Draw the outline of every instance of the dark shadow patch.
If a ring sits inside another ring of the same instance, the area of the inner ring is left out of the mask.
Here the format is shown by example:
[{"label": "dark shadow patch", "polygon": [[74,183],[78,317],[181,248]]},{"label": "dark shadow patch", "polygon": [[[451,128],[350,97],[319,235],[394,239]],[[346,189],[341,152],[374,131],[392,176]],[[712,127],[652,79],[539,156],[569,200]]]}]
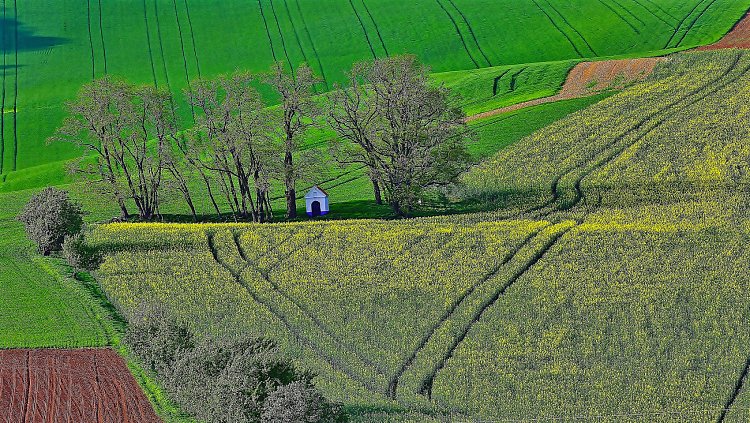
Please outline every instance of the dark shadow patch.
[{"label": "dark shadow patch", "polygon": [[17,33],[17,49],[19,52],[44,50],[68,43],[68,39],[60,37],[39,35],[35,28],[24,24],[16,19],[7,18],[0,18],[0,30],[6,41],[6,45],[4,51],[4,55],[15,51],[15,46],[12,45]]}]

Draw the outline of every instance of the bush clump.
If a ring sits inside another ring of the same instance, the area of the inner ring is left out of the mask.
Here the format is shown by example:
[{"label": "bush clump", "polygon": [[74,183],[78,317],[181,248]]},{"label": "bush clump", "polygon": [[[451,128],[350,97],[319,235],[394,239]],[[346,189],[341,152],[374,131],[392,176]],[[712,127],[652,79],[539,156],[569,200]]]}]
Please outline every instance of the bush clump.
[{"label": "bush clump", "polygon": [[80,233],[83,226],[83,212],[80,205],[70,200],[68,192],[50,187],[31,197],[18,218],[25,226],[27,236],[37,244],[38,251],[45,256],[60,250],[66,237],[75,235]]},{"label": "bush clump", "polygon": [[67,261],[74,269],[84,271],[91,271],[97,269],[103,260],[102,256],[98,251],[87,244],[82,233],[65,237],[62,248],[62,252]]}]

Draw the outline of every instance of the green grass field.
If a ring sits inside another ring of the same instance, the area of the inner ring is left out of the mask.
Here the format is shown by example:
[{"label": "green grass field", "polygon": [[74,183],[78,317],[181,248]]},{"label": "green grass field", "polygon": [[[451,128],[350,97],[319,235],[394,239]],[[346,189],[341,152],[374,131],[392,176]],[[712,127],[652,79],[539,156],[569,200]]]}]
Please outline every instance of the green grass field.
[{"label": "green grass field", "polygon": [[[122,76],[135,83],[153,84],[177,92],[188,87],[190,81],[240,69],[263,72],[277,59],[295,65],[305,60],[324,78],[328,87],[340,79],[353,62],[396,54],[414,53],[438,72],[621,55],[649,54],[664,49],[679,49],[715,41],[729,29],[750,6],[750,2],[742,0],[635,2],[604,1],[512,0],[493,1],[439,0],[400,1],[282,0],[256,2],[233,0],[126,0],[100,1],[88,0],[74,8],[66,3],[32,0],[4,2],[2,39],[3,55],[2,99],[0,103],[2,175],[74,156],[70,146],[44,144],[63,118],[63,106],[87,80],[107,74]],[[517,98],[552,89],[564,66],[544,65],[552,68],[533,83],[534,91],[519,93]],[[180,106],[185,126],[191,123],[191,111],[184,103]],[[533,76],[535,65],[516,78]],[[476,90],[469,87],[466,98],[473,102]]]}]

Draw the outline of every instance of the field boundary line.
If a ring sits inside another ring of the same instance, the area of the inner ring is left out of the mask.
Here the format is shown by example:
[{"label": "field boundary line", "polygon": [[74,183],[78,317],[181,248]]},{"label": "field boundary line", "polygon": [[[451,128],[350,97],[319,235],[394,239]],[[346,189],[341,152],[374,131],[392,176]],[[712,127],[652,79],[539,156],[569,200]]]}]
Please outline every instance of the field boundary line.
[{"label": "field boundary line", "polygon": [[397,399],[398,387],[402,377],[410,369],[417,359],[420,352],[424,350],[436,334],[454,315],[457,309],[463,305],[475,292],[490,281],[526,246],[538,235],[544,230],[550,227],[549,223],[536,230],[531,232],[512,250],[505,255],[496,266],[489,271],[455,300],[451,305],[423,336],[423,337],[417,346],[405,360],[395,374],[391,377],[386,394],[389,398]]},{"label": "field boundary line", "polygon": [[268,39],[274,63],[278,62],[278,61],[270,31],[261,0],[258,0],[258,5],[260,12],[264,25]]},{"label": "field boundary line", "polygon": [[366,3],[365,0],[361,0],[363,6],[372,23],[382,47],[385,53],[386,57],[390,57],[390,53],[389,53],[381,33],[378,24]]},{"label": "field boundary line", "polygon": [[103,28],[103,19],[102,4],[102,0],[98,0],[98,4],[99,8],[98,10],[99,14],[99,33],[102,46],[103,61],[104,67],[104,74],[107,75],[108,73],[108,68],[107,53],[104,35]]},{"label": "field boundary line", "polygon": [[537,0],[531,0],[541,12],[546,16],[549,21],[557,30],[569,43],[573,48],[580,58],[583,58],[584,56],[577,46],[573,41],[568,34],[563,31],[562,29],[555,21],[545,9],[543,9]]},{"label": "field boundary line", "polygon": [[607,3],[603,0],[598,0],[601,4],[612,12],[618,17],[633,30],[636,34],[640,34],[640,30],[637,29],[629,20],[625,19],[625,17],[613,7]]},{"label": "field boundary line", "polygon": [[326,76],[324,68],[322,64],[320,56],[318,52],[314,41],[310,33],[309,28],[305,19],[300,5],[299,0],[294,0],[296,4],[296,8],[304,28],[304,30],[312,48],[318,64],[324,84],[325,84],[327,89],[330,89],[330,85]]},{"label": "field boundary line", "polygon": [[[460,332],[447,351],[439,360],[430,372],[421,382],[419,394],[425,395],[431,400],[434,381],[438,374],[452,357],[459,345],[464,341],[475,324],[479,322],[486,311],[496,304],[499,299],[524,275],[544,258],[547,253],[556,245],[561,238],[577,227],[581,223],[570,221],[548,226],[541,231],[525,246],[532,247],[534,240],[542,236],[547,230],[552,231],[548,240],[536,251],[532,250],[528,252],[533,254],[492,296],[484,301],[476,312],[472,315],[471,320]],[[523,253],[520,248],[507,264],[509,264],[517,257]]]},{"label": "field boundary line", "polygon": [[458,7],[453,0],[447,0],[453,7],[466,25],[469,32],[476,46],[480,53],[487,63],[489,67],[492,67],[493,65],[491,61],[485,53],[480,44],[477,38],[472,26],[467,18],[463,12]]},{"label": "field boundary line", "polygon": [[156,75],[154,58],[153,57],[153,51],[150,32],[146,0],[141,1],[143,5],[144,19],[145,28],[147,43],[149,56],[151,67],[154,85],[158,90],[158,81]]},{"label": "field boundary line", "polygon": [[294,66],[290,58],[287,48],[283,32],[275,8],[273,0],[268,0],[272,11],[281,42],[285,57],[286,57],[288,66],[289,66],[293,80],[295,77],[295,73]]},{"label": "field boundary line", "polygon": [[440,7],[451,21],[454,27],[456,33],[459,37],[465,51],[471,60],[477,70],[481,68],[476,60],[473,56],[470,51],[463,35],[458,24],[454,18],[440,0],[435,0]]},{"label": "field boundary line", "polygon": [[736,400],[739,396],[743,388],[748,377],[748,373],[750,372],[750,355],[746,360],[744,367],[740,375],[735,384],[734,389],[721,412],[717,420],[717,423],[723,423],[725,419],[727,414],[731,409]]},{"label": "field boundary line", "polygon": [[190,9],[188,4],[188,0],[183,0],[189,25],[195,62],[199,80],[202,79],[201,71],[200,66],[197,49],[194,30],[191,16]]},{"label": "field boundary line", "polygon": [[365,37],[367,43],[371,52],[373,59],[378,59],[377,55],[370,39],[366,28],[363,21],[360,16],[354,5],[353,0],[348,0],[352,10],[353,11]]}]

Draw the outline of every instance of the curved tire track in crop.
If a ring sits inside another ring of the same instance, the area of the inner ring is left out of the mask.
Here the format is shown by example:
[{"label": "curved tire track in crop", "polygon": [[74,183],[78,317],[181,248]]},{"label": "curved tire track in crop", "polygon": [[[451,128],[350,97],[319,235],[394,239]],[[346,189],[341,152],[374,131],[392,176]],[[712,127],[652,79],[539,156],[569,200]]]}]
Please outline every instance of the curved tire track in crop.
[{"label": "curved tire track in crop", "polygon": [[549,6],[563,21],[583,42],[594,56],[599,56],[597,52],[593,48],[584,36],[576,29],[558,9],[548,0],[544,0]]},{"label": "curved tire track in crop", "polygon": [[279,35],[281,42],[283,51],[289,67],[291,72],[292,77],[294,80],[295,74],[294,65],[291,60],[288,52],[283,32],[274,5],[273,0],[269,0],[269,2]]},{"label": "curved tire track in crop", "polygon": [[[665,24],[670,28],[674,30],[675,28],[674,23],[671,23],[661,16],[656,13],[651,9],[645,6],[641,1],[637,0],[631,0],[643,9],[647,11],[651,15],[660,21]],[[676,22],[678,20],[673,17],[667,13],[657,5],[655,6],[664,13],[665,13]]]},{"label": "curved tire track in crop", "polygon": [[686,15],[680,20],[673,33],[665,45],[664,49],[670,48],[672,42],[678,35],[681,29],[690,16],[692,16],[701,4],[702,4],[707,0],[702,0],[697,2],[687,15]]},{"label": "curved tire track in crop", "polygon": [[640,34],[640,30],[637,28],[618,11],[613,7],[609,4],[607,3],[603,0],[598,0],[601,4],[613,13],[622,21],[632,29],[636,34]]},{"label": "curved tire track in crop", "polygon": [[[653,0],[643,0],[641,1],[647,2],[655,7],[666,15],[673,19],[675,23],[679,23],[679,18],[676,17],[663,8],[662,6]],[[633,0],[637,2],[638,4],[638,0]]]},{"label": "curved tire track in crop", "polygon": [[709,9],[715,4],[716,0],[711,0],[708,5],[704,8],[698,16],[694,19],[680,38],[675,47],[679,47],[698,21],[702,18]]},{"label": "curved tire track in crop", "polygon": [[722,423],[725,421],[727,413],[731,410],[736,400],[742,391],[748,377],[748,373],[750,372],[750,357],[748,357],[745,363],[742,371],[734,386],[733,391],[730,396],[720,414],[717,420],[717,423]]},{"label": "curved tire track in crop", "polygon": [[469,297],[481,286],[488,282],[500,272],[515,256],[524,247],[530,243],[533,238],[547,227],[543,227],[536,231],[529,234],[515,249],[510,252],[491,270],[475,284],[473,285],[458,298],[451,305],[431,328],[427,332],[420,341],[417,346],[405,360],[389,381],[386,395],[392,399],[396,399],[398,391],[398,386],[401,378],[414,363],[418,355],[443,325],[453,316],[456,311],[465,301]]},{"label": "curved tire track in crop", "polygon": [[374,27],[379,40],[383,49],[385,53],[386,57],[390,57],[390,53],[389,53],[381,33],[378,25],[374,17],[366,3],[365,0],[361,0],[363,6]]},{"label": "curved tire track in crop", "polygon": [[453,7],[460,16],[463,21],[467,27],[472,38],[477,48],[489,67],[492,67],[493,65],[491,61],[485,53],[482,48],[471,25],[468,20],[464,13],[460,10],[453,0],[447,0]]},{"label": "curved tire track in crop", "polygon": [[288,332],[302,345],[308,348],[323,361],[334,369],[340,371],[353,380],[359,383],[371,392],[377,392],[377,388],[372,381],[371,381],[356,374],[358,373],[338,362],[322,349],[311,339],[305,336],[291,324],[285,315],[268,302],[260,298],[246,282],[240,273],[229,264],[221,259],[214,240],[214,234],[208,233],[207,238],[208,246],[216,263],[229,272],[237,284],[243,288],[253,300],[264,308],[281,323]]},{"label": "curved tire track in crop", "polygon": [[579,57],[583,58],[584,57],[583,53],[579,50],[577,46],[569,36],[562,29],[549,14],[548,12],[541,7],[537,0],[532,0],[536,7],[546,16],[549,21],[562,36],[567,40]]},{"label": "curved tire track in crop", "polygon": [[99,32],[102,49],[104,69],[104,74],[107,75],[108,73],[108,68],[107,53],[104,35],[103,30],[103,19],[102,4],[102,0],[98,0],[98,6]]},{"label": "curved tire track in crop", "polygon": [[[548,202],[528,210],[534,216],[543,217],[557,211],[568,210],[578,205],[585,196],[581,187],[582,181],[587,177],[615,160],[631,147],[661,125],[663,121],[683,108],[688,107],[702,100],[711,94],[736,81],[750,70],[750,65],[733,77],[725,80],[739,65],[741,54],[737,53],[733,62],[719,77],[710,80],[689,92],[683,96],[647,116],[612,140],[598,151],[596,155],[600,157],[587,171],[585,168],[590,162],[567,169],[563,174],[557,176],[552,184],[552,198]],[[572,202],[568,204],[560,203],[560,199],[565,194],[560,192],[560,182],[567,176],[583,168],[584,172],[577,178],[574,184],[574,197]],[[622,147],[618,147],[618,143],[635,132],[644,128],[646,129]],[[608,150],[613,150],[608,155]],[[602,158],[602,153],[607,155]]]},{"label": "curved tire track in crop", "polygon": [[151,66],[153,82],[155,87],[158,88],[158,81],[156,75],[154,58],[153,57],[153,51],[151,39],[150,32],[146,0],[142,0],[143,8],[143,12],[147,45],[150,62]]},{"label": "curved tire track in crop", "polygon": [[[174,13],[179,37],[185,77],[185,79],[189,92],[192,93],[192,89],[190,77],[188,67],[188,61],[186,55],[185,44],[183,34],[182,27],[178,11],[177,0],[172,0]],[[192,103],[194,102],[189,102],[190,104],[192,119],[195,124],[195,107]]]},{"label": "curved tire track in crop", "polygon": [[156,26],[157,30],[157,34],[159,45],[160,53],[165,80],[167,85],[167,89],[172,93],[172,90],[165,56],[163,39],[162,35],[160,22],[158,8],[158,0],[154,0],[154,9]]},{"label": "curved tire track in crop", "polygon": [[195,34],[192,21],[188,0],[183,0],[185,8],[188,24],[190,31],[192,47],[194,55],[195,62],[196,68],[198,74],[198,78],[200,79],[202,78],[200,65],[199,61],[199,57],[197,51],[197,47],[195,38]]},{"label": "curved tire track in crop", "polygon": [[349,0],[350,7],[355,15],[357,20],[358,21],[364,35],[372,56],[374,60],[378,58],[369,36],[369,35],[362,19],[359,14],[354,5],[353,0]]},{"label": "curved tire track in crop", "polygon": [[261,16],[263,21],[270,48],[272,55],[274,63],[278,63],[278,59],[275,50],[274,45],[268,24],[268,22],[262,5],[261,0],[258,0],[258,5]]},{"label": "curved tire track in crop", "polygon": [[[460,344],[464,341],[475,324],[480,321],[485,312],[497,302],[516,282],[539,262],[557,243],[563,236],[575,228],[580,222],[561,229],[551,235],[550,239],[545,242],[539,250],[535,252],[523,266],[512,275],[502,287],[490,298],[484,301],[481,306],[473,315],[470,322],[466,325],[451,345],[447,352],[440,358],[431,372],[422,380],[419,393],[426,396],[431,400],[434,381],[440,371],[444,368],[448,361],[453,355]],[[550,230],[555,227],[549,227]],[[516,253],[520,252],[521,248]]]},{"label": "curved tire track in crop", "polygon": [[297,29],[294,23],[292,16],[291,11],[288,5],[288,0],[283,0],[288,20],[292,28],[297,44],[302,55],[303,59],[306,64],[310,64],[306,54]]},{"label": "curved tire track in crop", "polygon": [[452,23],[454,27],[456,33],[459,37],[465,51],[476,68],[479,70],[480,66],[471,53],[469,49],[465,39],[456,21],[442,3],[441,0],[435,0],[440,7],[448,17]]},{"label": "curved tire track in crop", "polygon": [[493,96],[496,96],[498,93],[498,86],[501,79],[510,72],[510,69],[507,69],[498,76],[493,80]]},{"label": "curved tire track in crop", "polygon": [[326,86],[326,89],[330,89],[330,85],[327,78],[325,74],[325,70],[322,64],[320,56],[318,52],[314,41],[310,33],[309,28],[306,21],[300,5],[299,0],[295,0],[296,8],[300,17],[301,21],[303,25],[306,36],[313,50],[323,81]]},{"label": "curved tire track in crop", "polygon": [[528,69],[528,67],[524,67],[519,70],[513,74],[512,73],[510,84],[508,90],[506,93],[514,92],[516,88],[517,82],[518,77],[524,72]]},{"label": "curved tire track in crop", "polygon": [[96,79],[96,75],[95,54],[93,42],[92,24],[91,13],[91,0],[87,0],[86,7],[87,5],[87,23],[89,46],[91,62],[91,78],[92,80]]}]

